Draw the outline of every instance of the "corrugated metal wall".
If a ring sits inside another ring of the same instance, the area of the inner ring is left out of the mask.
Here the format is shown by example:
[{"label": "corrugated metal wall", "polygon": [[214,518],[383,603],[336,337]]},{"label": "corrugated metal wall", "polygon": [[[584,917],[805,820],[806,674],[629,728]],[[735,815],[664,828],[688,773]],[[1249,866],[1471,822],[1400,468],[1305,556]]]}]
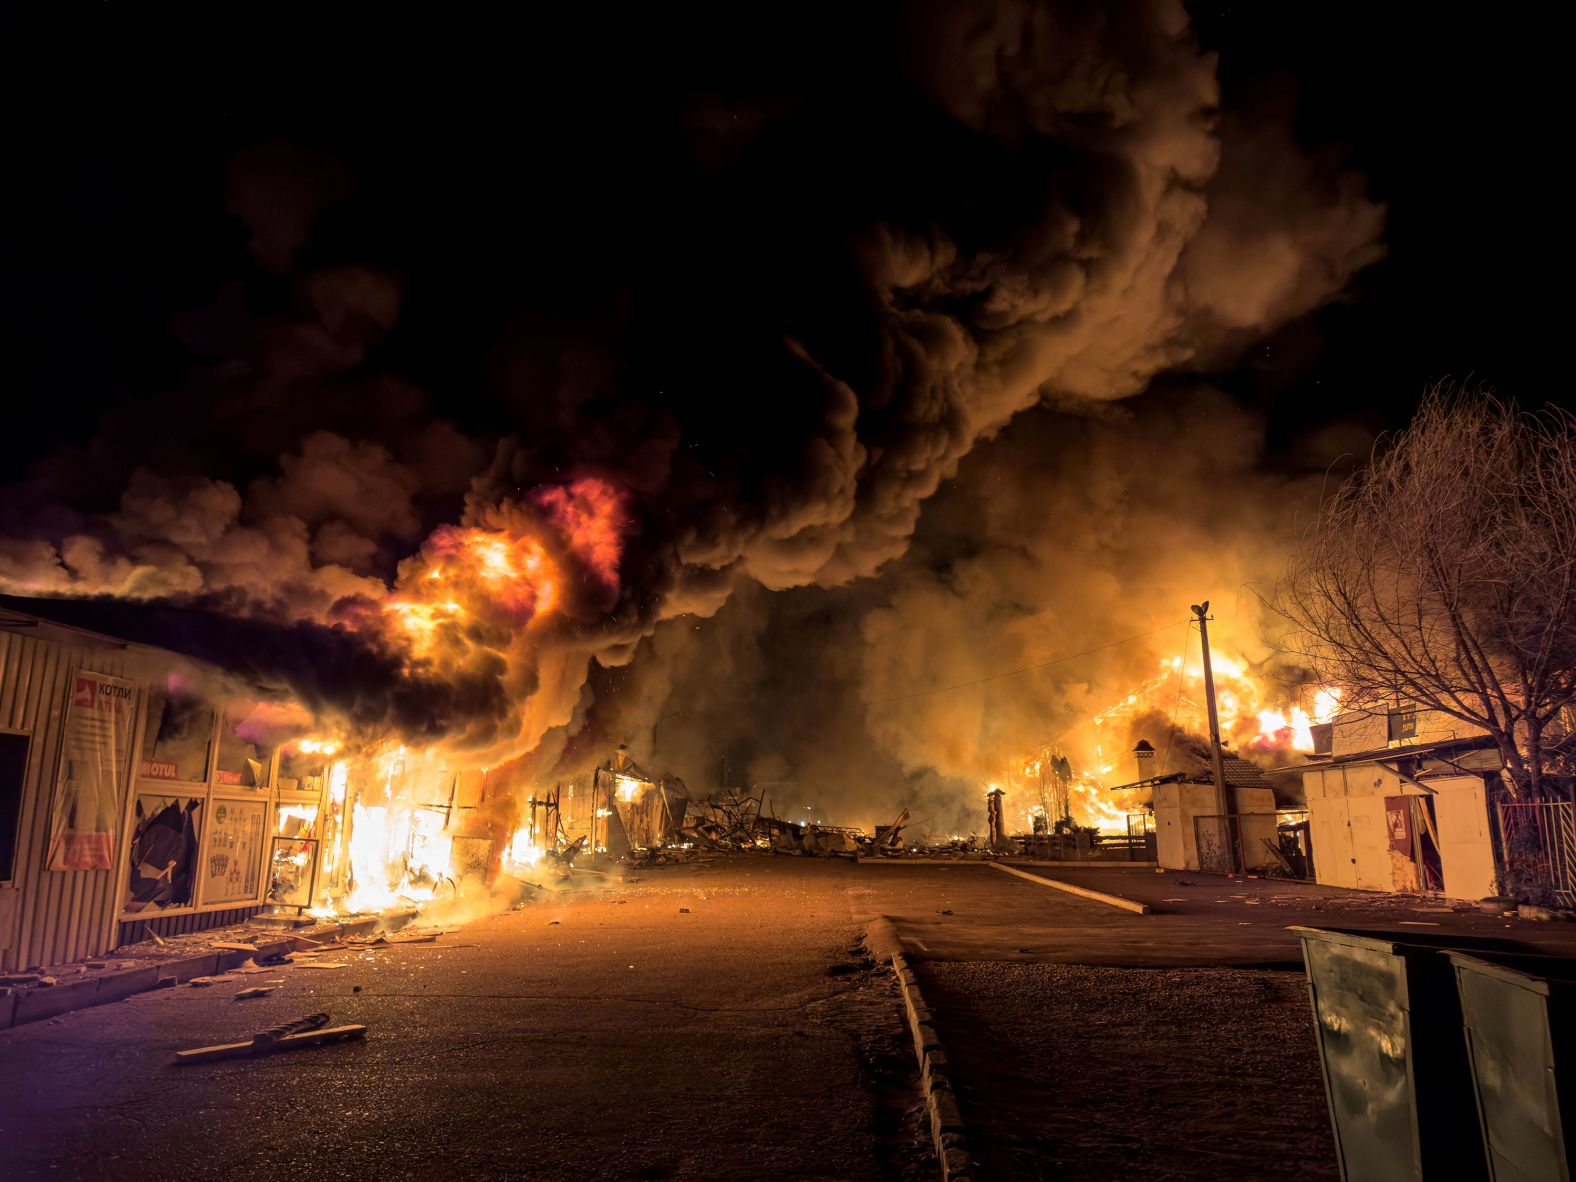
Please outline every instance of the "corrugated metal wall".
[{"label": "corrugated metal wall", "polygon": [[[21,802],[14,879],[0,916],[10,915],[11,930],[0,937],[0,968],[13,968],[66,962],[104,953],[113,945],[119,880],[114,870],[55,872],[44,870],[53,786],[70,675],[79,666],[110,675],[126,676],[126,651],[105,645],[62,643],[47,638],[0,630],[0,725],[32,734]],[[115,839],[117,853],[125,836],[117,831]]]}]

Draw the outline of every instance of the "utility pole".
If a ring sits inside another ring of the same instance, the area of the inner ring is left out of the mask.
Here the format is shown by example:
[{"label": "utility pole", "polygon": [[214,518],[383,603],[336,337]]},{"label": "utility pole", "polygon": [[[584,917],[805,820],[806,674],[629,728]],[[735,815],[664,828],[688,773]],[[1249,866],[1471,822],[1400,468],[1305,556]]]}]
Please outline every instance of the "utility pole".
[{"label": "utility pole", "polygon": [[1239,869],[1235,840],[1231,831],[1230,816],[1235,812],[1225,781],[1222,747],[1207,628],[1209,603],[1206,599],[1202,604],[1190,605],[1200,627],[1203,671],[1208,718],[1216,800],[1232,870]]}]

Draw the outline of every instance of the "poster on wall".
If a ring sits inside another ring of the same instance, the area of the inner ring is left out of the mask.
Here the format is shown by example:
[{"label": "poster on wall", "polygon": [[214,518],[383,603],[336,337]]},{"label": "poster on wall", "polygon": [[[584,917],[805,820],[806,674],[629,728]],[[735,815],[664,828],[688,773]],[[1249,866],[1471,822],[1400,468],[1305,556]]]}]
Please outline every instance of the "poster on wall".
[{"label": "poster on wall", "polygon": [[129,889],[126,910],[130,912],[191,905],[192,900],[203,800],[197,797],[179,797],[143,794],[138,796],[129,862]]},{"label": "poster on wall", "polygon": [[203,880],[200,898],[203,904],[248,901],[256,895],[263,848],[265,802],[214,801],[211,805],[207,851],[203,867]]},{"label": "poster on wall", "polygon": [[64,728],[58,774],[53,801],[47,868],[52,871],[107,870],[113,866],[114,835],[119,823],[136,706],[136,689],[130,681],[78,669],[73,675]]}]

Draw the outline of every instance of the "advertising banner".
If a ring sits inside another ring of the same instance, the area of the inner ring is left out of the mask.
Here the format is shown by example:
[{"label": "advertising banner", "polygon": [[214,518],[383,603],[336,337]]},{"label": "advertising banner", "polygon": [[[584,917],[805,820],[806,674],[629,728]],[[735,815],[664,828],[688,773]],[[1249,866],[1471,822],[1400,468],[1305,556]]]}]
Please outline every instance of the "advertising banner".
[{"label": "advertising banner", "polygon": [[53,801],[47,868],[54,871],[105,870],[112,868],[114,847],[124,796],[136,706],[136,689],[130,681],[79,669],[73,675]]}]

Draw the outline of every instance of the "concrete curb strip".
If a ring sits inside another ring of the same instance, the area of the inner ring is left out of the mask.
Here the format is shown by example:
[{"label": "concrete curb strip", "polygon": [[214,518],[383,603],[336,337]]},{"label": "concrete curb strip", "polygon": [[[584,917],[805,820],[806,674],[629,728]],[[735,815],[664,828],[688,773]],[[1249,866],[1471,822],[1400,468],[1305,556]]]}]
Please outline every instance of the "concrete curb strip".
[{"label": "concrete curb strip", "polygon": [[950,1081],[946,1058],[928,1006],[925,1002],[894,927],[887,918],[879,918],[867,928],[866,943],[874,957],[891,965],[899,984],[920,1070],[922,1091],[929,1116],[933,1143],[940,1167],[943,1182],[974,1182],[976,1176],[973,1161],[967,1150],[962,1118]]},{"label": "concrete curb strip", "polygon": [[244,964],[251,957],[266,959],[293,951],[313,949],[317,944],[341,938],[345,934],[361,934],[375,926],[375,920],[341,925],[325,924],[314,926],[311,936],[289,933],[270,938],[250,937],[256,953],[237,949],[215,950],[163,960],[152,960],[131,968],[114,970],[72,980],[65,980],[53,986],[16,988],[0,994],[0,1031],[73,1011],[119,1001],[166,984],[183,984],[194,978],[220,974]]},{"label": "concrete curb strip", "polygon": [[1117,896],[1077,886],[1031,873],[1000,862],[992,862],[992,866],[1000,871],[1017,876],[1026,880],[1142,915],[1151,914],[1150,908],[1144,904]]}]

